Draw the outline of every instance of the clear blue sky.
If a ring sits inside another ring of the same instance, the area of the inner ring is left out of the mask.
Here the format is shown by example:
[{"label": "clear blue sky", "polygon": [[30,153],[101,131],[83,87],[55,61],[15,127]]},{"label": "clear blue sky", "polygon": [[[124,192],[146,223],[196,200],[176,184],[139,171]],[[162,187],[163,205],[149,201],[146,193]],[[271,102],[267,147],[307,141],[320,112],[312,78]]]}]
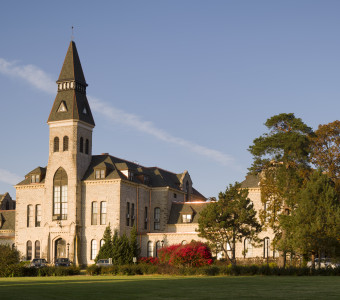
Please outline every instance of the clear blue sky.
[{"label": "clear blue sky", "polygon": [[71,25],[75,27],[74,35],[86,79],[89,85],[87,90],[96,125],[94,132],[94,153],[99,154],[104,152],[148,166],[156,166],[178,173],[189,170],[194,186],[206,196],[216,196],[230,183],[243,180],[253,159],[247,150],[253,139],[265,132],[264,121],[277,113],[292,112],[315,130],[318,125],[340,119],[340,1],[244,1],[189,1],[137,1],[5,1],[0,6],[0,90],[1,118],[0,193],[9,192],[15,198],[14,184],[37,166],[46,166],[48,158],[48,126],[46,122],[56,93],[56,86],[53,82],[57,80],[71,36]]}]

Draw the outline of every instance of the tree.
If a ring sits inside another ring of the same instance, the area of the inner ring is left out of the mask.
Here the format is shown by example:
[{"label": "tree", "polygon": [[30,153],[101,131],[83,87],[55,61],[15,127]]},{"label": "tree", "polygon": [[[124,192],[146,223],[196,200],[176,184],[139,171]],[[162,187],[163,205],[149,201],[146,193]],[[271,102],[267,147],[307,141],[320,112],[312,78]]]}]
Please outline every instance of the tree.
[{"label": "tree", "polygon": [[0,269],[5,269],[8,265],[15,264],[19,263],[20,259],[20,255],[19,251],[14,248],[13,250],[9,245],[0,245]]},{"label": "tree", "polygon": [[[238,182],[233,185],[229,185],[224,193],[220,192],[218,201],[208,204],[206,208],[200,213],[198,229],[199,235],[215,245],[219,244],[222,250],[230,261],[235,265],[235,245],[237,241],[241,241],[244,238],[250,238],[255,242],[257,239],[257,235],[260,231],[261,227],[256,218],[256,212],[254,209],[253,204],[248,197],[248,189],[241,189],[241,186]],[[232,257],[229,256],[227,245],[231,246],[232,252]]]},{"label": "tree", "polygon": [[289,212],[296,208],[297,195],[302,186],[305,184],[311,169],[309,165],[309,160],[311,137],[314,134],[311,128],[304,124],[300,118],[296,118],[293,113],[284,113],[274,116],[268,119],[265,124],[269,131],[253,141],[253,144],[248,149],[254,157],[254,162],[250,169],[251,173],[259,175],[260,179],[261,195],[261,200],[266,208],[260,212],[260,218],[263,224],[272,228],[275,234],[275,243],[279,240],[287,237],[289,233],[283,232],[279,221],[279,217],[286,208]]},{"label": "tree", "polygon": [[311,140],[312,144],[312,162],[323,171],[327,173],[330,178],[334,181],[339,192],[340,189],[340,121],[337,120],[333,122],[323,125],[319,125],[317,130],[315,132],[315,136]]},{"label": "tree", "polygon": [[131,252],[133,256],[131,257],[138,257],[140,253],[140,250],[137,239],[137,232],[138,234],[136,227],[134,226],[131,231],[130,234],[130,242]]},{"label": "tree", "polygon": [[114,257],[113,256],[113,249],[112,236],[112,232],[109,224],[106,228],[103,236],[104,244],[100,249],[95,260],[96,263],[99,259],[105,259]]},{"label": "tree", "polygon": [[327,252],[330,253],[339,246],[340,226],[340,204],[338,199],[338,195],[333,183],[328,176],[319,171],[314,171],[305,187],[299,194],[297,207],[290,216],[286,215],[281,215],[283,228],[291,232],[290,239],[294,250],[302,254],[306,253],[311,254],[313,268],[315,265],[315,255]]}]

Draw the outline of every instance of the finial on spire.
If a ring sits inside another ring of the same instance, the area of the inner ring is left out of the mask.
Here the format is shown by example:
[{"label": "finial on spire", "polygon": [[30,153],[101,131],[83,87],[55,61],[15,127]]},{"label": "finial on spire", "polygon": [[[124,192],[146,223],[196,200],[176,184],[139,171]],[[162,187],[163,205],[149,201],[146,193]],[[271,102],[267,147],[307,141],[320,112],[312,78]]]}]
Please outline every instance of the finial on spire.
[{"label": "finial on spire", "polygon": [[72,30],[71,41],[75,40],[74,39],[74,26],[71,27]]}]

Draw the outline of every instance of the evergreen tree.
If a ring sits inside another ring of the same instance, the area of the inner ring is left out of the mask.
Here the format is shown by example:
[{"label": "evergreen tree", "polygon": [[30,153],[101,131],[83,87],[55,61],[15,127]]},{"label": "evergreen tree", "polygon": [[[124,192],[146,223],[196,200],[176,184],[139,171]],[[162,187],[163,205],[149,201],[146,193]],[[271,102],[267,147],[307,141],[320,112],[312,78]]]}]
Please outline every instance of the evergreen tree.
[{"label": "evergreen tree", "polygon": [[140,253],[140,251],[137,239],[137,230],[135,226],[134,226],[131,231],[130,234],[130,245],[132,256],[138,258]]},{"label": "evergreen tree", "polygon": [[103,236],[104,244],[100,249],[95,260],[96,263],[99,259],[105,259],[114,257],[113,256],[113,249],[112,236],[112,232],[109,224],[106,228]]},{"label": "evergreen tree", "polygon": [[296,118],[292,113],[287,114],[283,113],[272,117],[267,120],[265,124],[269,132],[255,139],[249,150],[254,157],[254,161],[250,171],[254,174],[258,174],[260,179],[261,195],[261,200],[266,208],[260,211],[260,217],[262,224],[272,228],[275,234],[274,244],[280,241],[281,249],[285,252],[289,251],[291,247],[289,239],[291,232],[283,231],[280,221],[280,215],[284,212],[288,212],[294,210],[297,204],[297,196],[300,190],[308,180],[308,176],[311,171],[309,164],[309,159],[311,144],[311,138],[314,134],[311,128],[304,124],[300,118]]}]

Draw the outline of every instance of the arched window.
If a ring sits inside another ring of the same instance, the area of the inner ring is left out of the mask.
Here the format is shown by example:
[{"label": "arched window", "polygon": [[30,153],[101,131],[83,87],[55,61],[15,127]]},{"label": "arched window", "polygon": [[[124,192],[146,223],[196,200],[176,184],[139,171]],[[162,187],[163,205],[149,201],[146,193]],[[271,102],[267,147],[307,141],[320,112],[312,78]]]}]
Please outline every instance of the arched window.
[{"label": "arched window", "polygon": [[59,152],[59,139],[60,138],[56,137],[54,139],[54,152]]},{"label": "arched window", "polygon": [[98,203],[96,202],[92,202],[92,208],[91,221],[91,225],[97,225],[97,221],[98,209]]},{"label": "arched window", "polygon": [[29,239],[29,241],[27,241],[26,246],[26,260],[31,260],[32,258],[32,243]]},{"label": "arched window", "polygon": [[33,209],[33,205],[28,205],[27,208],[27,227],[33,227],[33,218],[34,214]]},{"label": "arched window", "polygon": [[245,239],[244,242],[244,257],[247,258],[253,257],[253,247],[250,239]]},{"label": "arched window", "polygon": [[161,241],[157,241],[156,246],[156,253],[155,254],[157,258],[158,256],[158,251],[162,248],[162,244]]},{"label": "arched window", "polygon": [[68,145],[69,147],[68,143],[69,145],[69,140],[68,136],[64,136],[63,139],[63,151],[68,151]]},{"label": "arched window", "polygon": [[68,195],[67,197],[68,189],[68,177],[66,172],[63,168],[59,168],[56,172],[54,176],[53,185],[54,183],[53,190],[54,188],[53,207],[53,219],[56,220],[66,220],[67,218],[68,202]]},{"label": "arched window", "polygon": [[35,258],[40,258],[40,241],[36,240],[38,241],[35,241]]},{"label": "arched window", "polygon": [[100,249],[105,243],[104,239],[101,239],[100,242]]},{"label": "arched window", "polygon": [[264,238],[263,247],[263,258],[267,258],[269,257],[270,249],[270,241],[269,237],[265,237],[267,238]]},{"label": "arched window", "polygon": [[83,137],[81,137],[80,140],[79,150],[82,154],[83,152],[84,142],[83,141]]},{"label": "arched window", "polygon": [[148,241],[147,246],[147,257],[153,257],[153,243],[150,241]]},{"label": "arched window", "polygon": [[186,239],[185,241],[184,239],[181,243],[182,245],[186,245],[187,243]]},{"label": "arched window", "polygon": [[90,140],[86,139],[85,146],[85,154],[89,154],[89,141]]},{"label": "arched window", "polygon": [[97,254],[97,242],[96,240],[92,240],[91,243],[91,260],[94,260],[96,258]]},{"label": "arched window", "polygon": [[154,230],[160,230],[160,208],[158,207],[157,206],[154,210]]}]

